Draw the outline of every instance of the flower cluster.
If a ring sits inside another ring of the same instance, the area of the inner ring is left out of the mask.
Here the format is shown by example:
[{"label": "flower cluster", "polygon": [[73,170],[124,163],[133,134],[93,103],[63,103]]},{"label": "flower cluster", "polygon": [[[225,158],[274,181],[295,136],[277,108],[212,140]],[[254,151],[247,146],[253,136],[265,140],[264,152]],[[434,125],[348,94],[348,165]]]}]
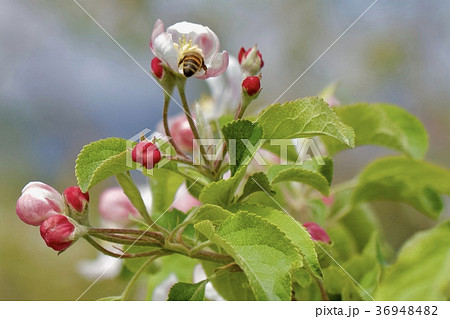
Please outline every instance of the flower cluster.
[{"label": "flower cluster", "polygon": [[77,224],[76,220],[84,220],[87,213],[87,206],[89,201],[89,197],[88,193],[82,193],[78,187],[74,186],[67,188],[62,195],[52,187],[41,182],[30,182],[23,188],[21,197],[18,200],[16,206],[16,212],[19,218],[27,224],[35,226],[40,226],[40,232],[42,237],[47,245],[57,251],[62,251],[70,246],[77,236],[81,229]]}]

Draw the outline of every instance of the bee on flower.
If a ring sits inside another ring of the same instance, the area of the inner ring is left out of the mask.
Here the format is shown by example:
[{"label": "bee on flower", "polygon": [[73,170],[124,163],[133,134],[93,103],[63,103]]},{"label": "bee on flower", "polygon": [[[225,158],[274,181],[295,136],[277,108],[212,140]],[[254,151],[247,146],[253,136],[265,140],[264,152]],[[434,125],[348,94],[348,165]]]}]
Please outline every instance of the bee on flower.
[{"label": "bee on flower", "polygon": [[163,22],[158,19],[154,26],[151,38],[150,47],[155,56],[173,71],[177,74],[187,77],[195,76],[196,78],[203,79],[217,76],[221,74],[227,69],[228,65],[229,57],[226,51],[219,52],[219,40],[216,34],[207,27],[201,25],[188,22],[180,22],[168,27],[165,31]]}]

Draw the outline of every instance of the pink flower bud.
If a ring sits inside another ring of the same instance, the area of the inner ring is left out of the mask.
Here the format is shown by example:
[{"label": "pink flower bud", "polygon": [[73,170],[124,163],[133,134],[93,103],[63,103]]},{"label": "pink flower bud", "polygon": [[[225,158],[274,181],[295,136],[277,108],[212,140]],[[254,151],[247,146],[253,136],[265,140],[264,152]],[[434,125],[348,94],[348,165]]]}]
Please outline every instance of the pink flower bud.
[{"label": "pink flower bud", "polygon": [[250,75],[255,75],[259,73],[264,64],[261,53],[257,49],[257,45],[247,50],[242,47],[238,55],[238,59],[242,70],[245,74]]},{"label": "pink flower bud", "polygon": [[173,208],[175,208],[185,213],[186,213],[191,209],[194,207],[202,205],[201,204],[201,202],[187,191],[185,184],[183,184],[176,192],[173,204]]},{"label": "pink flower bud", "polygon": [[194,140],[195,138],[188,121],[185,115],[183,114],[176,117],[171,121],[170,125],[170,129],[173,140],[180,148],[183,151],[187,152],[192,153]]},{"label": "pink flower bud", "polygon": [[162,61],[156,57],[152,59],[151,64],[151,69],[154,75],[159,79],[161,79],[163,76],[163,71]]},{"label": "pink flower bud", "polygon": [[71,245],[75,238],[75,225],[71,223],[67,217],[63,215],[53,215],[47,219],[41,224],[40,228],[40,232],[41,236],[44,240],[47,246],[57,251],[62,251],[66,249]]},{"label": "pink flower bud", "polygon": [[78,212],[84,212],[89,201],[89,196],[88,192],[84,193],[83,193],[79,187],[75,186],[70,186],[72,187],[68,187],[63,193],[63,196],[65,200],[66,204],[68,204],[70,208]]},{"label": "pink flower bud", "polygon": [[139,213],[128,198],[120,187],[114,187],[106,190],[100,195],[99,202],[99,212],[102,217],[106,220],[114,222],[121,225],[126,225],[129,221],[129,214],[133,215],[134,217],[138,217]]},{"label": "pink flower bud", "polygon": [[49,185],[39,182],[30,182],[23,188],[22,193],[16,204],[16,213],[21,220],[27,224],[37,226],[41,224],[45,220],[51,216],[63,212],[64,204],[61,194]]},{"label": "pink flower bud", "polygon": [[242,83],[242,86],[245,92],[250,96],[252,96],[256,94],[260,91],[261,87],[260,78],[257,76],[249,76],[244,79]]},{"label": "pink flower bud", "polygon": [[137,163],[139,163],[148,169],[152,169],[161,159],[161,154],[156,144],[146,141],[142,141],[135,146],[132,151],[132,160]]},{"label": "pink flower bud", "polygon": [[308,231],[311,236],[312,239],[316,241],[321,241],[328,244],[331,242],[330,238],[326,232],[322,227],[317,224],[313,222],[307,222],[309,223],[304,223],[303,225]]}]

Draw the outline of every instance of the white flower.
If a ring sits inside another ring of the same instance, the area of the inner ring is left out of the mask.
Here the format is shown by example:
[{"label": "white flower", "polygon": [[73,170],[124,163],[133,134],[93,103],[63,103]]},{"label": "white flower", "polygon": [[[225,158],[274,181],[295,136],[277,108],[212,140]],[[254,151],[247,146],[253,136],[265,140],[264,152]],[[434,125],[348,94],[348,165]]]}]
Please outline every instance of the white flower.
[{"label": "white flower", "polygon": [[187,54],[199,54],[203,59],[206,71],[201,66],[194,76],[201,79],[218,76],[225,71],[228,65],[228,54],[225,50],[219,53],[219,40],[215,33],[205,26],[187,22],[180,22],[171,26],[164,32],[164,26],[162,21],[158,19],[155,23],[151,38],[150,47],[155,56],[161,60],[174,71],[179,74],[183,74],[182,65],[180,63]]}]

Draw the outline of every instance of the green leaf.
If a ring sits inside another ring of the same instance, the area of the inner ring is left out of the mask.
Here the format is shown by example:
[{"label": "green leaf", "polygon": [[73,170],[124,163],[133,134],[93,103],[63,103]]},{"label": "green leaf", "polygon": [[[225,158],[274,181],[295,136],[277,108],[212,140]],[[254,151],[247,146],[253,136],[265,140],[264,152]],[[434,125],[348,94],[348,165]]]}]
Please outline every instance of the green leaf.
[{"label": "green leaf", "polygon": [[91,143],[83,147],[76,161],[75,172],[79,186],[82,192],[86,192],[99,182],[107,178],[130,170],[135,169],[136,165],[129,159],[127,164],[127,148],[133,147],[132,146],[131,142],[120,138],[108,138]]},{"label": "green leaf", "polygon": [[219,276],[214,276],[216,268],[224,265],[205,261],[201,261],[204,270],[208,277],[211,277],[211,282],[216,291],[221,295],[224,299],[232,301],[254,301],[255,297],[249,283],[247,278],[244,272],[221,272]]},{"label": "green leaf", "polygon": [[232,176],[238,171],[241,166],[247,166],[262,143],[263,131],[258,123],[253,123],[247,120],[236,120],[222,127],[222,131],[227,144],[227,148],[230,155],[230,168]]},{"label": "green leaf", "polygon": [[195,225],[196,229],[217,245],[223,248],[245,272],[257,300],[290,300],[291,294],[291,279],[289,271],[294,267],[301,263],[300,257],[293,245],[277,227],[266,220],[254,214],[246,213],[238,213],[228,218],[221,226],[216,229],[211,221],[204,221]]},{"label": "green leaf", "polygon": [[292,274],[293,280],[301,286],[305,288],[309,286],[311,284],[312,280],[312,278],[310,274],[307,270],[303,268],[299,268],[299,269],[294,270]]},{"label": "green leaf", "polygon": [[168,301],[204,301],[205,287],[208,281],[204,280],[194,284],[190,283],[178,282],[172,286],[169,292]]},{"label": "green leaf", "polygon": [[234,196],[236,190],[245,174],[246,170],[243,166],[235,175],[226,180],[221,180],[217,182],[213,182],[204,187],[200,194],[199,199],[203,204],[212,204],[224,207],[229,204],[232,200]]},{"label": "green leaf", "polygon": [[255,214],[266,219],[279,228],[294,245],[298,248],[312,272],[318,277],[322,277],[322,274],[317,255],[314,242],[306,229],[298,222],[284,212],[266,206],[251,204],[234,204],[226,208],[232,212],[244,211]]},{"label": "green leaf", "polygon": [[246,184],[245,184],[243,192],[238,201],[242,201],[250,195],[256,192],[263,192],[267,193],[271,195],[275,195],[276,193],[272,188],[266,174],[262,172],[257,172],[249,177]]},{"label": "green leaf", "polygon": [[135,208],[138,210],[142,217],[148,221],[146,217],[149,217],[148,212],[139,190],[133,181],[130,175],[126,173],[120,173],[116,175],[117,181],[122,188],[124,192]]},{"label": "green leaf", "polygon": [[[355,130],[356,138],[355,142],[356,146],[365,145],[378,145],[393,149],[415,158],[423,158],[428,148],[428,137],[425,129],[421,122],[414,116],[403,109],[397,106],[389,104],[371,104],[362,103],[348,106],[340,106],[335,108],[336,112],[346,124],[350,125]],[[326,145],[328,152],[332,155],[346,148],[345,145],[324,136],[323,140]]]},{"label": "green leaf", "polygon": [[165,169],[161,169],[157,170],[153,169],[153,176],[149,178],[149,181],[152,193],[152,217],[156,218],[168,210],[169,210],[173,202],[176,193],[178,189],[183,182],[184,178],[173,171]]},{"label": "green leaf", "polygon": [[446,300],[450,297],[448,289],[450,284],[450,221],[446,221],[437,227],[417,234],[408,241],[401,250],[396,262],[390,267],[381,282],[376,294],[376,300],[389,300],[404,301],[421,300],[425,301],[432,300]]},{"label": "green leaf", "polygon": [[318,97],[308,97],[281,104],[274,104],[266,108],[259,117],[257,121],[263,128],[265,139],[286,139],[324,135],[332,137],[353,148],[354,144],[355,135],[352,128],[342,122],[333,109],[328,106],[328,104]]},{"label": "green leaf", "polygon": [[305,161],[302,165],[274,165],[269,168],[267,174],[272,185],[280,182],[293,181],[304,183],[316,189],[326,196],[328,196],[333,173],[333,162],[331,158],[325,157],[323,159],[325,165],[320,165],[314,160]]},{"label": "green leaf", "polygon": [[354,203],[366,201],[381,200],[396,201],[403,202],[412,206],[425,215],[432,218],[437,218],[444,207],[439,194],[445,194],[450,195],[450,171],[444,168],[418,160],[401,157],[388,157],[376,161],[365,168],[359,177],[359,181],[352,198]]},{"label": "green leaf", "polygon": [[208,204],[204,205],[202,205],[195,214],[192,219],[195,222],[199,222],[204,220],[208,220],[212,222],[217,224],[221,223],[231,216],[231,213],[228,211],[219,206]]}]

